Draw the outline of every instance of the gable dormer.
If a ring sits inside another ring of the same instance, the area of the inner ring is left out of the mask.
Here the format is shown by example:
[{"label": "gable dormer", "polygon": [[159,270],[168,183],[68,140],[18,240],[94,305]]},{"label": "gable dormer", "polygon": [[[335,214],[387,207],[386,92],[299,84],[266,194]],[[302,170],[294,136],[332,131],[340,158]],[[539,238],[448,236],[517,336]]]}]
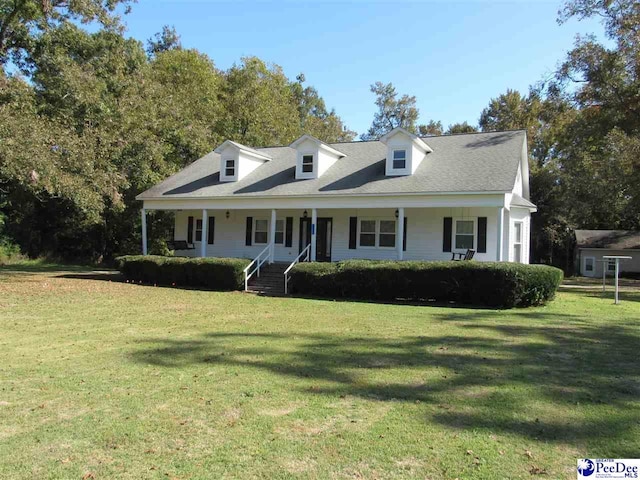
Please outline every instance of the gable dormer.
[{"label": "gable dormer", "polygon": [[295,179],[311,179],[318,178],[323,174],[339,159],[346,156],[346,155],[323,142],[310,135],[304,135],[292,143],[290,147],[296,149],[296,164]]},{"label": "gable dormer", "polygon": [[234,182],[240,180],[264,163],[271,160],[271,157],[259,151],[229,140],[227,140],[217,148],[214,151],[220,155],[220,181],[225,182]]},{"label": "gable dormer", "polygon": [[397,127],[380,138],[380,141],[387,146],[387,153],[385,165],[385,176],[404,176],[414,174],[419,165],[428,153],[432,152],[432,149],[421,139],[417,136],[400,127]]}]

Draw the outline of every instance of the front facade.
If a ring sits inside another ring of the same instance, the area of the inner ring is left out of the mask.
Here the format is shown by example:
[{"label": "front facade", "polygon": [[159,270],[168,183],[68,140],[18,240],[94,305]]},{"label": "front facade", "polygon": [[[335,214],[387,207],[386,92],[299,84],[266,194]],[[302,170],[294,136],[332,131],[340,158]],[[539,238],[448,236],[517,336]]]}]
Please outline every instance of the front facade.
[{"label": "front facade", "polygon": [[602,257],[609,256],[622,256],[631,258],[620,261],[619,266],[621,272],[640,273],[640,232],[636,231],[612,230],[575,230],[576,242],[575,269],[578,274],[589,277],[602,277],[603,273],[614,276],[615,270],[615,261]]},{"label": "front facade", "polygon": [[175,240],[186,249],[177,250],[176,255],[255,258],[266,249],[270,262],[291,263],[308,246],[311,261],[336,261],[348,259],[451,260],[452,254],[475,250],[475,260],[529,263],[530,216],[536,207],[528,201],[528,169],[525,132],[520,131],[419,138],[401,129],[395,129],[379,141],[326,144],[306,135],[289,146],[254,149],[229,141],[165,181],[138,196],[143,202],[143,250],[146,254],[146,213],[155,210],[175,210]]}]

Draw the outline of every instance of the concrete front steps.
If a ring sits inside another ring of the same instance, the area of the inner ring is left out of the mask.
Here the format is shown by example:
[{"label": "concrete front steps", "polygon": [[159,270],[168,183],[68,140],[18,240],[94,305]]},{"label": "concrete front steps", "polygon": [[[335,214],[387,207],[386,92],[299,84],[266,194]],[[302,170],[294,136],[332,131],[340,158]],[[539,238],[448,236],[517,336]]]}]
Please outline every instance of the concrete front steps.
[{"label": "concrete front steps", "polygon": [[259,278],[256,273],[250,278],[248,286],[248,291],[254,293],[267,296],[284,296],[284,272],[289,265],[288,263],[276,263],[270,265],[265,263],[261,268]]}]

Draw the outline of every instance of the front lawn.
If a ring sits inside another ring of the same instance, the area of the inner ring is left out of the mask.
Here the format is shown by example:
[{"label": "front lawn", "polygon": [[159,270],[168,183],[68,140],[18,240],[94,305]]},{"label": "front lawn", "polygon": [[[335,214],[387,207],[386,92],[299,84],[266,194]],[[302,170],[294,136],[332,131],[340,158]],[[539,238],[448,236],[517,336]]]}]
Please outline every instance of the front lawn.
[{"label": "front lawn", "polygon": [[261,297],[236,292],[222,293],[142,286],[110,281],[108,275],[11,266],[0,270],[0,478],[159,478],[195,479],[206,478],[417,478],[439,479],[574,478],[577,457],[638,458],[640,451],[640,291],[632,288],[621,296],[623,304],[615,306],[596,291],[564,291],[547,307],[505,311],[410,306]]}]

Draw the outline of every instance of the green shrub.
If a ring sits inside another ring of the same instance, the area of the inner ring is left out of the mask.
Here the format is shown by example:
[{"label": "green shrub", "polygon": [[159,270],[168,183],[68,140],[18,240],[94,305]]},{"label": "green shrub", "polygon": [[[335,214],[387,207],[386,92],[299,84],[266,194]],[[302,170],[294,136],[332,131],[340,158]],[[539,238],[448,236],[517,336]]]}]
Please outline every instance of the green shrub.
[{"label": "green shrub", "polygon": [[243,270],[251,261],[244,259],[220,258],[195,258],[155,256],[151,255],[145,256],[124,256],[116,259],[118,267],[126,280],[134,282],[141,282],[150,284],[184,286],[205,288],[213,290],[239,290],[244,288],[244,275]]},{"label": "green shrub", "polygon": [[377,261],[361,260],[350,260],[336,263],[299,263],[292,271],[292,291],[296,293],[336,298],[348,298],[374,300],[392,300],[399,299],[446,302],[508,308],[543,304],[553,298],[563,278],[562,270],[542,265],[526,265],[510,263],[472,262]]},{"label": "green shrub", "polygon": [[6,239],[0,238],[0,265],[5,264],[16,262],[24,259],[20,252],[20,247]]}]

